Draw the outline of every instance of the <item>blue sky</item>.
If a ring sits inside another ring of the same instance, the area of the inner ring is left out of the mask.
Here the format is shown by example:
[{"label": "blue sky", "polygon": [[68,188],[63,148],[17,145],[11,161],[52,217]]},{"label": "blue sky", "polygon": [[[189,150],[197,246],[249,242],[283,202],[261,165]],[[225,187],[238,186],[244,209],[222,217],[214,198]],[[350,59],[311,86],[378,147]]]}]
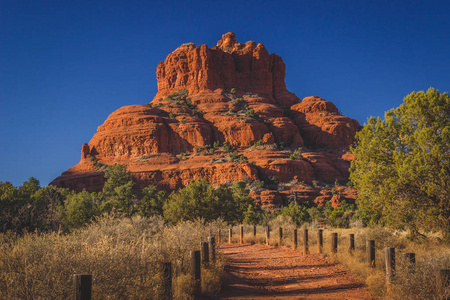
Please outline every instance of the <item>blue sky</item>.
[{"label": "blue sky", "polygon": [[450,1],[374,1],[370,0],[350,1],[170,1],[132,1],[0,0],[0,181],[8,181],[17,186],[32,176],[38,178],[43,186],[79,161],[82,143],[89,141],[108,115],[122,106],[148,103],[157,92],[156,71],[157,64],[182,43],[192,42],[214,46],[223,33],[233,31],[240,42],[251,40],[263,43],[269,52],[281,55],[286,65],[286,88],[301,98],[316,95],[333,102],[346,115],[356,119],[362,124],[371,116],[383,116],[384,112],[401,104],[404,97],[411,92],[435,87],[442,92],[450,91]]}]

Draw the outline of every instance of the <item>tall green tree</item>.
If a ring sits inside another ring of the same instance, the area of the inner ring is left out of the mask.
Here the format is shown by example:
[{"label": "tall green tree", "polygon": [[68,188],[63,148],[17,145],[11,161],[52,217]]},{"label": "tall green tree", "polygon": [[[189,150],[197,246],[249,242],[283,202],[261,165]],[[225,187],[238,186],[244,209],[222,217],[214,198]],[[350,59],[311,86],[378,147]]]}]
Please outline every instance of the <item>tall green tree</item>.
[{"label": "tall green tree", "polygon": [[167,197],[165,191],[158,191],[157,185],[150,184],[141,191],[142,197],[139,201],[137,208],[137,213],[142,216],[163,215],[163,206],[166,201]]},{"label": "tall green tree", "polygon": [[397,108],[386,112],[384,120],[372,117],[357,135],[357,146],[352,149],[356,159],[352,161],[350,178],[355,187],[359,190],[358,215],[366,222],[381,222],[395,228],[402,229],[408,229],[417,234],[419,230],[426,231],[440,231],[449,237],[450,233],[450,101],[448,92],[442,94],[437,90],[431,88],[426,92],[414,92],[404,98],[404,103]]},{"label": "tall green tree", "polygon": [[101,194],[103,199],[100,208],[101,213],[114,210],[127,216],[131,216],[134,212],[137,199],[137,191],[133,188],[134,184],[134,181],[130,173],[126,170],[126,166],[118,164],[108,166],[104,172],[104,176],[106,180]]},{"label": "tall green tree", "polygon": [[78,193],[74,192],[67,196],[64,208],[60,213],[62,222],[67,230],[75,229],[83,226],[87,224],[92,220],[94,216],[98,215],[99,211],[99,201],[100,201],[98,193],[90,193],[84,190]]},{"label": "tall green tree", "polygon": [[281,215],[289,217],[291,217],[294,222],[298,225],[301,225],[306,222],[310,222],[311,220],[311,216],[310,216],[308,211],[309,205],[304,205],[296,203],[298,202],[293,201],[287,206],[283,207],[281,211]]},{"label": "tall green tree", "polygon": [[24,230],[33,231],[37,229],[41,231],[54,230],[58,230],[60,225],[60,218],[58,212],[62,206],[68,191],[64,189],[59,189],[52,186],[41,188],[37,179],[31,177],[21,186],[17,188],[8,182],[0,182],[0,231],[12,230],[19,233]]},{"label": "tall green tree", "polygon": [[243,222],[244,224],[255,225],[262,223],[262,222],[264,218],[267,213],[266,212],[261,206],[249,204],[246,211],[244,212],[243,217]]},{"label": "tall green tree", "polygon": [[234,185],[230,188],[222,184],[215,188],[204,179],[193,181],[186,187],[172,193],[163,208],[164,212],[164,217],[171,223],[202,218],[206,221],[215,220],[213,219],[221,218],[228,222],[242,222],[244,213],[247,210],[249,198],[245,196],[245,191],[242,190],[242,184],[238,184]]}]

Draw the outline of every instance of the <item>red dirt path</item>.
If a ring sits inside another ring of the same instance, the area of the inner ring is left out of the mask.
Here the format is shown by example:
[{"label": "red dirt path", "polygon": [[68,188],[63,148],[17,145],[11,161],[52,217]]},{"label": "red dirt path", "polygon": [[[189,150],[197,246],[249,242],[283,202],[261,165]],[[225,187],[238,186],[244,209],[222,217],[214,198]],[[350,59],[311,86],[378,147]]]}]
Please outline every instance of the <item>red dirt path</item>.
[{"label": "red dirt path", "polygon": [[226,270],[228,275],[223,288],[219,295],[219,299],[343,299],[374,299],[362,282],[352,275],[343,266],[333,263],[327,258],[319,254],[301,255],[299,251],[295,251],[287,248],[278,248],[261,245],[220,244],[220,253],[224,254],[227,260]]}]

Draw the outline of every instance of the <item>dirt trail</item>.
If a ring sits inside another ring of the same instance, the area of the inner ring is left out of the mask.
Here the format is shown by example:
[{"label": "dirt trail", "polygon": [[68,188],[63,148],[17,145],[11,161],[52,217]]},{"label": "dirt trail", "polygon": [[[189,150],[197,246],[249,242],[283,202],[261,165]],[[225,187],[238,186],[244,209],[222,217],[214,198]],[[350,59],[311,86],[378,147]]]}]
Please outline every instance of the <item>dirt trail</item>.
[{"label": "dirt trail", "polygon": [[374,299],[362,282],[348,272],[343,266],[332,263],[329,259],[319,254],[301,255],[299,251],[294,251],[290,249],[270,247],[264,245],[234,244],[221,244],[219,251],[226,256],[227,260],[226,270],[228,274],[223,289],[219,295],[219,299]]}]

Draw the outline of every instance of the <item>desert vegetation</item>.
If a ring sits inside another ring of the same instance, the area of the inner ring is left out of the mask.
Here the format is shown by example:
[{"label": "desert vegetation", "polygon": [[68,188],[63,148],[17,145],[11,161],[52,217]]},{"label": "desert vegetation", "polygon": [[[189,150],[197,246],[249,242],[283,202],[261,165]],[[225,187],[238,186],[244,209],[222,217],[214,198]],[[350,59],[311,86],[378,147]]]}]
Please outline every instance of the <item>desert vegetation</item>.
[{"label": "desert vegetation", "polygon": [[[77,192],[51,186],[41,187],[38,180],[31,178],[18,188],[7,182],[0,182],[0,299],[57,299],[71,297],[71,276],[76,273],[91,273],[94,277],[94,296],[103,299],[131,298],[136,299],[155,299],[160,292],[161,263],[169,261],[174,264],[174,294],[177,299],[191,298],[193,281],[188,272],[190,251],[196,249],[207,236],[222,233],[222,242],[229,237],[225,234],[230,227],[236,234],[242,225],[245,233],[244,242],[267,243],[264,231],[267,226],[272,229],[268,244],[294,247],[294,231],[309,230],[308,252],[318,251],[319,228],[327,227],[324,233],[325,245],[321,251],[347,266],[365,281],[375,296],[387,296],[396,299],[432,299],[447,295],[448,291],[436,289],[436,271],[450,267],[450,197],[448,183],[450,176],[450,146],[449,95],[433,89],[408,95],[401,106],[386,113],[385,119],[371,118],[357,135],[357,143],[351,149],[354,154],[349,185],[359,190],[359,198],[355,204],[342,201],[321,205],[305,200],[298,201],[295,193],[290,196],[283,207],[270,209],[259,206],[248,194],[270,189],[282,191],[295,185],[306,189],[322,190],[337,197],[346,189],[337,181],[333,185],[314,180],[311,185],[296,181],[280,183],[274,175],[260,180],[211,185],[205,179],[194,180],[187,186],[175,191],[163,191],[153,184],[137,191],[131,174],[121,165],[106,166],[91,158],[107,179],[101,192]],[[224,262],[219,258],[216,263],[203,269],[203,292],[213,296],[220,288]],[[215,143],[196,149],[195,154],[209,155],[219,150],[229,153],[225,161],[248,162],[247,157],[227,143]],[[392,285],[386,287],[384,253],[384,247],[395,247],[398,256],[396,278]],[[375,261],[368,262],[366,241],[375,241]],[[407,253],[415,253],[416,262],[414,272],[402,257]],[[330,247],[331,233],[337,233],[340,251],[336,252]],[[190,104],[184,93],[170,95],[171,100]],[[290,160],[303,159],[301,147],[291,153]],[[347,250],[349,233],[355,236],[355,249]],[[231,241],[240,243],[240,235],[234,234]],[[255,149],[265,146],[261,140],[254,145]],[[180,160],[192,154],[179,153]]]},{"label": "desert vegetation", "polygon": [[[223,226],[223,222],[219,221],[207,223],[202,220],[181,222],[175,226],[168,226],[160,216],[146,218],[139,216],[125,218],[112,214],[107,214],[97,218],[90,224],[67,235],[57,231],[42,233],[33,233],[25,232],[19,236],[9,232],[0,234],[0,299],[64,299],[73,298],[72,275],[77,274],[92,274],[93,282],[92,287],[93,299],[157,299],[161,292],[161,263],[171,261],[173,270],[173,294],[175,299],[190,299],[193,291],[193,279],[190,273],[190,251],[199,249],[200,242]],[[202,292],[207,295],[214,295],[220,288],[223,275],[223,261],[219,258],[202,269]]]},{"label": "desert vegetation", "polygon": [[447,238],[450,234],[450,191],[448,183],[450,178],[450,120],[449,116],[450,108],[450,100],[448,92],[442,94],[431,88],[426,92],[414,92],[406,97],[403,104],[397,108],[386,112],[384,120],[377,118],[370,118],[365,126],[357,135],[358,145],[351,150],[355,153],[355,159],[352,163],[351,171],[351,179],[354,185],[359,192],[359,210],[361,219],[366,223],[378,223],[399,229],[407,229],[414,235],[438,231],[442,232]]},{"label": "desert vegetation", "polygon": [[[72,292],[72,276],[77,273],[93,274],[93,297],[105,299],[130,298],[153,299],[160,293],[160,265],[168,260],[174,264],[173,291],[176,299],[190,299],[193,289],[191,276],[188,271],[190,250],[198,250],[201,242],[234,224],[267,224],[278,216],[295,219],[296,225],[313,220],[305,204],[294,203],[280,211],[267,210],[258,205],[249,196],[250,189],[265,188],[266,182],[238,182],[213,186],[203,179],[192,182],[186,187],[170,193],[160,190],[154,185],[150,185],[139,192],[134,189],[134,181],[124,166],[116,165],[104,168],[105,183],[102,191],[97,193],[75,192],[50,186],[41,188],[38,181],[32,177],[18,188],[7,182],[0,183],[1,212],[0,255],[0,294],[2,298],[11,299],[33,298],[40,299],[69,298]],[[214,295],[220,288],[224,262],[219,258],[216,264],[202,270],[203,293]]]}]

